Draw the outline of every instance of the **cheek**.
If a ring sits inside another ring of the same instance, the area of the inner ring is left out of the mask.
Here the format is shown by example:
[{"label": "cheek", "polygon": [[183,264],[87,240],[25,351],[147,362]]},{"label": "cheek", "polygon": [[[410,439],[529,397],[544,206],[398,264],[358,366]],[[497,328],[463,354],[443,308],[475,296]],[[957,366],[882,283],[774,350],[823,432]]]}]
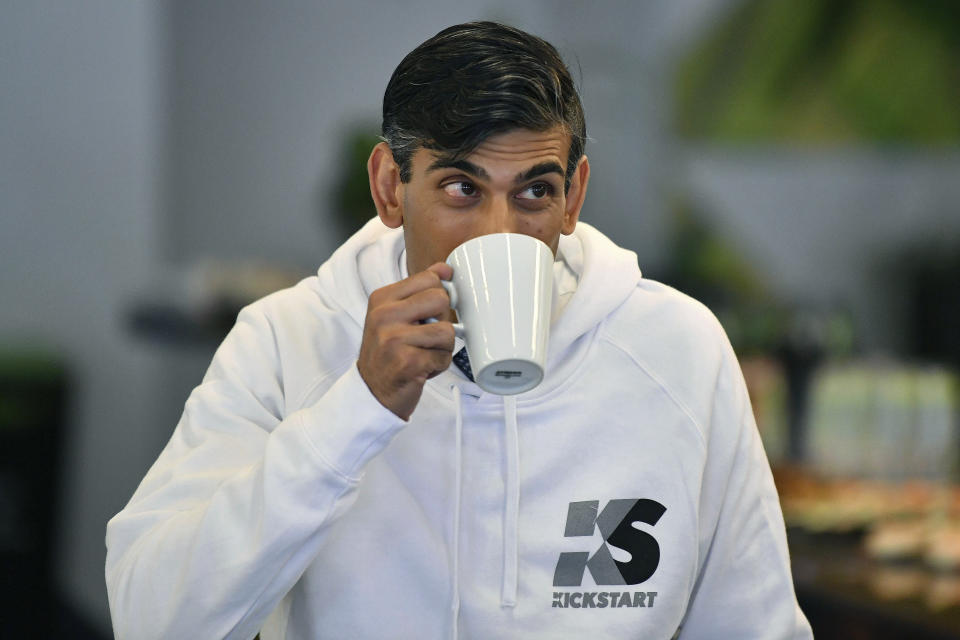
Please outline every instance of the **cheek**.
[{"label": "cheek", "polygon": [[549,245],[553,243],[556,236],[560,234],[563,223],[563,218],[559,215],[552,215],[548,216],[532,216],[522,219],[524,223],[522,227],[524,233],[540,239]]}]

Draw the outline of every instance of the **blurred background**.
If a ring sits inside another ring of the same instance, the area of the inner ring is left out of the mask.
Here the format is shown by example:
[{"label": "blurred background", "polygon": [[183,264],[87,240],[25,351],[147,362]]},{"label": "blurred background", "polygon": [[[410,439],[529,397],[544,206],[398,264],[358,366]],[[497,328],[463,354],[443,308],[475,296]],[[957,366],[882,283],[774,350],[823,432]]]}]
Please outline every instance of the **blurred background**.
[{"label": "blurred background", "polygon": [[700,298],[719,316],[740,356],[787,518],[798,596],[819,638],[960,638],[960,515],[958,409],[960,281],[960,4],[945,0],[687,0],[593,2],[476,0],[462,9],[438,0],[398,3],[223,0],[201,2],[3,1],[0,16],[0,450],[0,560],[4,581],[0,619],[32,637],[102,638],[111,636],[103,573],[105,524],[125,503],[169,437],[186,400],[242,305],[311,273],[372,213],[363,166],[378,129],[380,101],[389,75],[404,54],[445,26],[473,19],[500,19],[542,36],[558,47],[578,79],[586,109],[593,178],[582,218],[637,253],[644,273]]}]

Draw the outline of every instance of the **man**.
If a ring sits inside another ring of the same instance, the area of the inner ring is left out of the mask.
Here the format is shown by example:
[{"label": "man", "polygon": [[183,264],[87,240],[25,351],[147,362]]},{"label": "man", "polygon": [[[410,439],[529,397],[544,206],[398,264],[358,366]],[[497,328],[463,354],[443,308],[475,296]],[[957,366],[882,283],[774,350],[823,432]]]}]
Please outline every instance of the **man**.
[{"label": "man", "polygon": [[[811,632],[795,600],[778,500],[734,356],[716,320],[704,307],[665,286],[642,279],[634,256],[578,220],[590,176],[582,108],[568,71],[552,45],[516,29],[488,22],[447,28],[409,54],[395,70],[384,96],[383,143],[374,147],[368,163],[371,191],[379,215],[339,249],[316,276],[245,308],[189,402],[173,437],[128,504],[108,525],[106,575],[115,630],[119,638],[333,638],[672,638],[806,638]],[[467,239],[494,232],[524,233],[546,242],[556,256],[553,318],[545,380],[520,396],[493,396],[474,385],[441,282],[453,274],[443,259]]]}]

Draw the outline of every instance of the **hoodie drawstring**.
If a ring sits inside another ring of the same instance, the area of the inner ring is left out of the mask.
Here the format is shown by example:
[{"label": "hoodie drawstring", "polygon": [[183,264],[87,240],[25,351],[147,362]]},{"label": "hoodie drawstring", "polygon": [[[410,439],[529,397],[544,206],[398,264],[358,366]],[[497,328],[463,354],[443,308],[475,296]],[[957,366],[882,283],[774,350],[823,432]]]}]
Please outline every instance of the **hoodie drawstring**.
[{"label": "hoodie drawstring", "polygon": [[[518,518],[520,494],[519,483],[519,439],[516,400],[515,396],[504,396],[506,468],[504,522],[503,531],[503,558],[501,607],[516,607],[518,588],[518,543],[519,523]],[[451,638],[457,640],[460,603],[459,564],[460,530],[462,491],[462,445],[463,433],[462,396],[459,387],[451,385],[455,409],[455,484],[452,559]]]},{"label": "hoodie drawstring", "polygon": [[453,390],[455,409],[455,487],[453,533],[452,564],[453,571],[451,612],[452,622],[452,629],[451,636],[454,640],[458,639],[458,624],[460,604],[459,577],[460,518],[461,506],[462,480],[462,420],[461,393],[459,388],[455,385],[451,385]]},{"label": "hoodie drawstring", "polygon": [[501,607],[512,607],[516,606],[518,586],[518,548],[519,474],[519,443],[516,402],[516,396],[504,396],[505,424],[506,472],[504,527],[503,532],[503,565]]}]

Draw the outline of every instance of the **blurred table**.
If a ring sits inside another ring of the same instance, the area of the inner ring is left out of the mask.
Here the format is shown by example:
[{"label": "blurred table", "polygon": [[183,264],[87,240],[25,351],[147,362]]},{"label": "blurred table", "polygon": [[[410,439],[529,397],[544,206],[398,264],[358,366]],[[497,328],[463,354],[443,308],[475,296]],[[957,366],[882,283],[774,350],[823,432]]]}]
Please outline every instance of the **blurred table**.
[{"label": "blurred table", "polygon": [[917,563],[882,563],[868,558],[862,550],[862,537],[854,534],[811,534],[801,530],[791,529],[788,534],[797,597],[812,626],[816,640],[900,639],[921,640],[960,639],[960,574],[935,572]]}]

